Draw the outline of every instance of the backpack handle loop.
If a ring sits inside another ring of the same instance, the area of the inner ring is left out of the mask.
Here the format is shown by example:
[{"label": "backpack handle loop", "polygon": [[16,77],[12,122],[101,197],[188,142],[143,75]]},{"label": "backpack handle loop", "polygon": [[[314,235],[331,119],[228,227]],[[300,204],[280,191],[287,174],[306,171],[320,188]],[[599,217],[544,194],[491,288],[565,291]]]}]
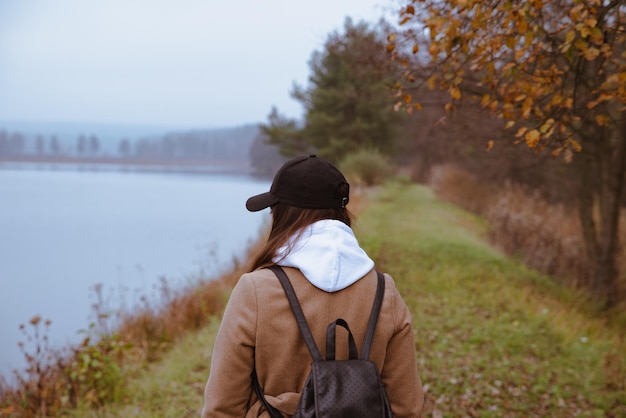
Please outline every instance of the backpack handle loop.
[{"label": "backpack handle loop", "polygon": [[336,344],[335,345],[336,337],[336,329],[337,325],[338,325],[346,329],[348,333],[349,357],[350,360],[358,359],[358,352],[354,338],[352,334],[346,321],[342,318],[338,318],[338,319],[330,323],[327,329],[326,340],[326,360],[335,360],[335,356],[336,352],[335,350]]}]

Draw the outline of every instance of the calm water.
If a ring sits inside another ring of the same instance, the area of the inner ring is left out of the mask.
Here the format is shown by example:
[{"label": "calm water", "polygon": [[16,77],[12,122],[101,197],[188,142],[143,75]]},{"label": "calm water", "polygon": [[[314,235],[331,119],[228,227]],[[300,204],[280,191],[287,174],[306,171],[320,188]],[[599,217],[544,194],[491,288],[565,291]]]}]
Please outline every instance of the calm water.
[{"label": "calm water", "polygon": [[78,341],[78,330],[86,328],[92,319],[90,306],[95,300],[94,285],[101,284],[109,306],[132,306],[141,295],[153,295],[161,277],[165,277],[176,286],[198,277],[200,272],[211,274],[228,267],[233,256],[240,255],[248,243],[257,236],[269,214],[247,212],[244,204],[248,196],[268,190],[269,184],[246,176],[211,174],[172,174],[4,169],[0,167],[0,374],[7,376],[12,368],[23,368],[23,360],[16,343],[25,339],[17,327],[37,314],[52,321],[49,334],[55,346]]}]

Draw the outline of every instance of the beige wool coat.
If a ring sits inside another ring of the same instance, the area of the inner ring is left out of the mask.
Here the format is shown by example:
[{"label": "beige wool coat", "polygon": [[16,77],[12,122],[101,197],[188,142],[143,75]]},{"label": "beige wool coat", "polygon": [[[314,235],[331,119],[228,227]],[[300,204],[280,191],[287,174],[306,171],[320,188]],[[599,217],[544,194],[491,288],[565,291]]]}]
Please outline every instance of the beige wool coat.
[{"label": "beige wool coat", "polygon": [[[255,366],[261,386],[269,403],[288,416],[294,413],[304,384],[311,369],[311,358],[281,285],[275,274],[266,268],[242,276],[233,291],[225,311],[212,354],[210,374],[205,389],[205,397],[202,418],[235,417],[244,418],[269,416],[262,407],[253,390],[250,376]],[[411,315],[390,276],[385,274],[385,293],[375,334],[370,358],[378,367],[389,398],[394,417],[420,417],[424,396],[416,365],[415,346]],[[348,322],[360,352],[376,290],[377,277],[374,270],[345,289],[329,293],[315,287],[296,268],[284,268],[294,288],[320,352],[325,356],[326,327],[337,318],[343,318]],[[345,330],[338,328],[337,359],[347,359],[347,339]]]}]

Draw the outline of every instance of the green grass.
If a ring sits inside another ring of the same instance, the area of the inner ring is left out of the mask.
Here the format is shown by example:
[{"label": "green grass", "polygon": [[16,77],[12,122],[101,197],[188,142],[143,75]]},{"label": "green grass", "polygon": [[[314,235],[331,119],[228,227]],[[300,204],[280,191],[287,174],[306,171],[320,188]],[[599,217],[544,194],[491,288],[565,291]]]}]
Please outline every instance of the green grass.
[{"label": "green grass", "polygon": [[151,418],[158,417],[198,417],[203,404],[203,394],[204,386],[210,370],[211,351],[219,324],[219,318],[213,318],[209,326],[197,333],[188,335],[182,339],[166,354],[162,360],[154,364],[129,381],[125,399],[118,404],[108,405],[96,411],[88,408],[70,411],[63,415],[69,417],[90,417],[94,418],[123,417]]},{"label": "green grass", "polygon": [[618,331],[607,327],[594,311],[576,292],[564,289],[497,252],[480,238],[487,227],[479,218],[436,199],[432,192],[425,187],[389,184],[379,192],[374,201],[358,220],[357,231],[363,246],[376,260],[379,268],[392,274],[413,314],[421,377],[440,415],[454,417],[474,416],[489,417],[518,416],[626,416],[626,394],[624,390],[626,371],[626,347]]},{"label": "green grass", "polygon": [[[355,230],[363,247],[376,260],[377,268],[391,273],[413,314],[418,362],[422,380],[435,407],[432,416],[445,417],[626,417],[626,347],[623,328],[609,327],[592,305],[577,293],[555,285],[548,279],[505,257],[485,243],[482,237],[487,227],[481,219],[437,199],[429,189],[416,185],[389,183],[372,194],[371,202],[358,218]],[[96,417],[197,417],[203,401],[202,390],[209,372],[210,351],[218,324],[217,318],[208,328],[183,340],[159,362],[129,382],[125,402],[95,411],[76,411],[67,416]]]}]

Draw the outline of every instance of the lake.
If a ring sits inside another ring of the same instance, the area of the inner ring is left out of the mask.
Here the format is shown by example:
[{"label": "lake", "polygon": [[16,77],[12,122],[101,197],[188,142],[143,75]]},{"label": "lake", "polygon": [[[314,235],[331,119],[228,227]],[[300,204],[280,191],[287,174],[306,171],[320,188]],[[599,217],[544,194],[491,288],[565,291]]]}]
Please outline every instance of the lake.
[{"label": "lake", "polygon": [[212,276],[229,267],[234,256],[242,255],[248,244],[258,237],[269,216],[268,210],[252,214],[244,208],[248,196],[268,190],[270,184],[247,175],[211,173],[191,174],[103,171],[58,170],[9,167],[0,164],[0,343],[0,375],[7,377],[13,368],[23,368],[24,362],[16,343],[25,340],[18,327],[37,314],[52,321],[48,335],[54,346],[61,346],[79,341],[78,330],[87,328],[91,320],[91,306],[95,300],[94,286],[100,283],[108,305],[112,307],[133,306],[140,296],[153,295],[163,277],[175,286],[191,282],[201,276]]}]

